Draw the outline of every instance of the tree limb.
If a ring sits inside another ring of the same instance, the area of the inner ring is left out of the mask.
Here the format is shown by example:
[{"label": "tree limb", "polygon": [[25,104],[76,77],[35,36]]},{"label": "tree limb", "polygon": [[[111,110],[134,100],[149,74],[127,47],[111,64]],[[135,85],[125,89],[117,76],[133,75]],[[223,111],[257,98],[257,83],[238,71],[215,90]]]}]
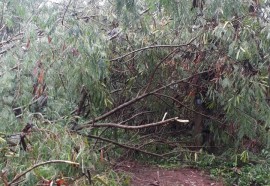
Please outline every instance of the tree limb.
[{"label": "tree limb", "polygon": [[27,173],[40,166],[42,166],[48,164],[63,163],[70,164],[74,165],[79,166],[79,163],[74,162],[65,160],[51,160],[49,161],[44,162],[37,164],[36,164],[33,166],[29,168],[20,174],[16,176],[15,175],[15,179],[14,177],[13,180],[8,183],[8,186],[10,186],[19,179],[23,176],[27,174]]},{"label": "tree limb", "polygon": [[166,48],[181,47],[187,46],[191,44],[198,36],[197,36],[193,38],[188,42],[189,43],[178,45],[154,45],[145,47],[138,49],[135,50],[125,54],[121,56],[110,60],[111,61],[116,61],[120,59],[125,58],[125,57],[141,51],[152,49],[157,48]]},{"label": "tree limb", "polygon": [[86,135],[80,134],[83,136],[90,137],[88,138],[93,138],[99,140],[105,141],[106,142],[111,143],[118,146],[123,148],[135,150],[143,153],[146,154],[158,157],[163,158],[163,155],[158,154],[142,150],[138,148],[129,146],[122,144],[116,142],[106,138],[96,136],[92,135]]},{"label": "tree limb", "polygon": [[157,126],[169,123],[175,121],[182,123],[185,123],[189,121],[187,120],[179,120],[178,117],[173,117],[175,118],[172,118],[162,121],[152,123],[136,126],[132,126],[124,125],[113,123],[99,123],[95,124],[97,123],[91,125],[90,127],[98,128],[101,127],[110,127],[117,128],[128,129],[133,130],[146,128],[151,127]]}]

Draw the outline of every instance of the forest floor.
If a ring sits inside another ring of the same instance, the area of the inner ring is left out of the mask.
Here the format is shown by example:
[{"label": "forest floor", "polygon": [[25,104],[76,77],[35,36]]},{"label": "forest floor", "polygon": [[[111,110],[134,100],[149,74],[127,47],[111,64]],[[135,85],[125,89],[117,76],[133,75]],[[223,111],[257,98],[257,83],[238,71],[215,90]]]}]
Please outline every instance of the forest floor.
[{"label": "forest floor", "polygon": [[117,171],[123,172],[131,176],[131,186],[223,186],[224,184],[220,181],[214,180],[210,178],[209,174],[203,171],[190,168],[181,168],[167,169],[154,166],[150,165],[140,164],[142,163],[125,161],[120,163],[115,167]]}]

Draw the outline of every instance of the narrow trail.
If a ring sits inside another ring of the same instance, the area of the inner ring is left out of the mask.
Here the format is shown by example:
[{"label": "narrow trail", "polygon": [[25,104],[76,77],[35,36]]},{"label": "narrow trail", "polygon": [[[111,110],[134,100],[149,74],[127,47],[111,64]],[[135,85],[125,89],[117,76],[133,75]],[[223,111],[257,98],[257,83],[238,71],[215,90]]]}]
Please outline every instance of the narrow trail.
[{"label": "narrow trail", "polygon": [[129,174],[132,179],[131,186],[221,186],[225,185],[220,181],[212,180],[209,175],[202,171],[190,168],[186,168],[172,169],[170,170],[153,166],[143,165],[139,163],[126,161],[120,163],[116,166],[116,170]]}]

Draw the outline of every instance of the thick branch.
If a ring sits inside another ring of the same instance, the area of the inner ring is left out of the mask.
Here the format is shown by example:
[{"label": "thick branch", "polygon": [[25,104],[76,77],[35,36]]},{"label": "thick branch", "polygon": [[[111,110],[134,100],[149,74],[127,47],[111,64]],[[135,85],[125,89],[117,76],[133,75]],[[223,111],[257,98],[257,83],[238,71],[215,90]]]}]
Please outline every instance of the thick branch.
[{"label": "thick branch", "polygon": [[51,160],[49,161],[43,162],[35,165],[29,168],[20,174],[16,176],[15,177],[8,185],[10,186],[11,185],[23,176],[27,174],[27,173],[40,166],[42,166],[48,164],[63,163],[70,164],[74,165],[79,166],[79,163],[74,162],[65,160]]},{"label": "thick branch", "polygon": [[171,118],[166,120],[152,123],[136,126],[132,126],[124,125],[113,123],[101,123],[93,124],[90,126],[95,128],[104,127],[112,127],[117,128],[128,129],[133,130],[146,128],[151,127],[162,125],[175,121],[179,122],[180,123],[185,123],[189,121],[187,120],[179,120],[178,117],[174,117],[176,118]]}]

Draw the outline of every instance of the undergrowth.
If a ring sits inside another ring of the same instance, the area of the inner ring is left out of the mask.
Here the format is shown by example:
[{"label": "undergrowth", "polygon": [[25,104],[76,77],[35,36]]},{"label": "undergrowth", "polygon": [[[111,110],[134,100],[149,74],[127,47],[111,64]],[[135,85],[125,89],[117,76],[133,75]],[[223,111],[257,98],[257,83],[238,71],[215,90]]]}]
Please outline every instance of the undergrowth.
[{"label": "undergrowth", "polygon": [[227,185],[235,185],[239,186],[254,185],[252,186],[269,185],[270,183],[270,150],[262,150],[260,155],[247,151],[243,151],[242,153],[233,155],[227,152],[227,153],[220,156],[210,155],[212,154],[203,153],[199,156],[198,160],[192,164],[197,167],[209,170],[211,177],[217,179],[221,179]]}]

